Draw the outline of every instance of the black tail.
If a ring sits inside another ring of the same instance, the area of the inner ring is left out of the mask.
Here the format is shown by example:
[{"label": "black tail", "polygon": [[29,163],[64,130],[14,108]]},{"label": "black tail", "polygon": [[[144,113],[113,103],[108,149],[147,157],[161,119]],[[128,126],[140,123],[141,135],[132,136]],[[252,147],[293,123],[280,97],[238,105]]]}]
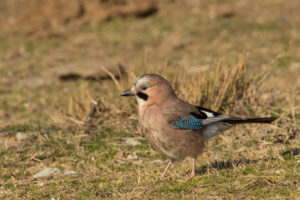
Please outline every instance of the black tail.
[{"label": "black tail", "polygon": [[225,120],[223,121],[229,124],[233,124],[248,123],[270,123],[279,118],[277,117],[268,117],[264,118],[247,118],[249,119],[236,118]]}]

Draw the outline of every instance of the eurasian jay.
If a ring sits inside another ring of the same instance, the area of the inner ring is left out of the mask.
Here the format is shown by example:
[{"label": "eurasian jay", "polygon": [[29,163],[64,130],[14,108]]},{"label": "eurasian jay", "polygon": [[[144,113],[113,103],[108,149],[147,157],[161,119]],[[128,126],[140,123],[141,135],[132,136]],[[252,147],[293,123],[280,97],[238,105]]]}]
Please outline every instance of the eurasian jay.
[{"label": "eurasian jay", "polygon": [[132,88],[121,93],[121,96],[136,96],[138,106],[139,123],[149,143],[168,158],[169,162],[164,171],[162,177],[166,174],[167,171],[174,161],[179,161],[187,157],[193,157],[191,177],[195,177],[196,158],[203,152],[204,146],[204,142],[210,138],[216,136],[221,132],[230,128],[235,124],[246,123],[270,123],[276,119],[276,117],[256,118],[243,118],[226,115],[221,114],[199,106],[195,106],[188,103],[177,97],[170,83],[160,75],[154,74],[145,74],[137,77],[134,82]]}]

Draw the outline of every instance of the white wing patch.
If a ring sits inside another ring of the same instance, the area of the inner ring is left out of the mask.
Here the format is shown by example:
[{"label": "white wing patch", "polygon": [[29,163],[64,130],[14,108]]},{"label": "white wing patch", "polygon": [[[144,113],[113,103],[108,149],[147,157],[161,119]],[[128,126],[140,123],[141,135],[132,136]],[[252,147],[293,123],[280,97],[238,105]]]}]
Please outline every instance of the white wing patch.
[{"label": "white wing patch", "polygon": [[209,117],[214,117],[216,116],[212,113],[207,111],[201,110],[200,111],[206,114],[208,118]]}]

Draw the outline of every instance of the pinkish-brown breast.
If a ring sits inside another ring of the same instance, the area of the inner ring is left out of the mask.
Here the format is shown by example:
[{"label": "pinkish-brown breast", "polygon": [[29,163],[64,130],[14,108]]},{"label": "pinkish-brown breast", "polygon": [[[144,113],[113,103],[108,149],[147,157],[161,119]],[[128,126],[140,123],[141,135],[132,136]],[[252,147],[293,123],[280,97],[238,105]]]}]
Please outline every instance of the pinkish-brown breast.
[{"label": "pinkish-brown breast", "polygon": [[156,149],[165,155],[172,160],[179,160],[183,159],[188,156],[195,157],[202,153],[204,146],[203,134],[202,131],[184,130],[176,128],[169,124],[163,116],[159,106],[156,104],[149,105],[145,105],[142,109],[139,110],[139,122],[142,129],[149,143]]}]

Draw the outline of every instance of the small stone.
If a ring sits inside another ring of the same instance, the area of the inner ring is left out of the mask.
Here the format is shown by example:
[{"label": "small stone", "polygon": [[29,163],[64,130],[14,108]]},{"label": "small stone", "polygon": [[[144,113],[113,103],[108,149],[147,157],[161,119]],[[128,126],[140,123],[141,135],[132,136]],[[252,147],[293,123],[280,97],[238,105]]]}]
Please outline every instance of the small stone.
[{"label": "small stone", "polygon": [[72,170],[67,170],[69,171],[65,171],[64,174],[64,175],[68,175],[77,176],[78,174],[76,171]]},{"label": "small stone", "polygon": [[30,139],[30,137],[27,133],[23,132],[18,132],[15,137],[16,137],[16,139],[18,142],[25,141],[29,139]]},{"label": "small stone", "polygon": [[44,169],[33,176],[33,178],[36,178],[48,176],[54,174],[60,173],[60,169],[56,168],[46,168]]},{"label": "small stone", "polygon": [[129,160],[133,160],[137,159],[135,156],[130,154],[130,155],[127,156],[128,161]]},{"label": "small stone", "polygon": [[126,143],[132,146],[141,145],[141,142],[137,140],[133,139],[128,139],[127,138]]},{"label": "small stone", "polygon": [[4,194],[8,194],[10,192],[7,190],[0,190],[0,195]]},{"label": "small stone", "polygon": [[133,164],[138,165],[142,165],[143,163],[143,161],[141,160],[136,160],[138,161],[133,161]]},{"label": "small stone", "polygon": [[119,160],[115,160],[119,163],[122,164],[126,164],[127,162],[123,160],[117,159]]},{"label": "small stone", "polygon": [[152,164],[158,164],[163,163],[163,161],[159,159],[157,159],[150,162]]},{"label": "small stone", "polygon": [[126,159],[131,160],[138,160],[138,155],[137,157],[136,152],[134,152],[132,156],[132,154],[129,154],[126,158]]},{"label": "small stone", "polygon": [[38,183],[38,186],[42,186],[41,187],[45,185],[45,183],[43,182]]}]

